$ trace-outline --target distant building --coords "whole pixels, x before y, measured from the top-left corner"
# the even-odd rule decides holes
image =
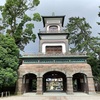
[[[58,91],[58,92],[61,91],[65,92],[69,94],[73,94],[75,92],[85,92],[90,94],[91,93],[95,93],[94,84],[91,68],[92,67],[88,64],[87,63],[87,57],[86,55],[78,54],[72,54],[69,52],[68,37],[70,33],[67,33],[63,31],[63,27],[64,21],[65,16],[42,16],[43,24],[45,28],[45,30],[38,33],[39,39],[39,52],[37,55],[31,54],[23,55],[21,58],[23,62],[20,66],[18,70],[19,75],[17,87],[17,91],[18,93],[35,92],[38,94],[42,94],[47,91],[54,90],[53,92]]]

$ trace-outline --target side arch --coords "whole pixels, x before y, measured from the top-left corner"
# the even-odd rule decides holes
[[[25,73],[22,78],[22,81],[23,93],[28,92],[36,92],[37,88],[37,76],[33,73]]]
[[[33,74],[37,76],[37,73],[33,72],[26,72],[21,75],[23,76],[29,74]]]
[[[72,75],[74,76],[72,78],[73,82],[73,91],[76,92],[84,92],[88,93],[88,84],[87,75],[83,73],[76,73]]]
[[[33,71],[21,71],[23,72],[19,72],[18,71],[19,77],[22,77],[27,74],[33,74],[37,76],[38,76],[38,73],[37,73]]]

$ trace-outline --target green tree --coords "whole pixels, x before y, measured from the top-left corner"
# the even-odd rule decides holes
[[[78,52],[76,51],[83,53],[85,51],[86,51],[89,58],[87,60],[90,65],[91,65],[94,78],[96,81],[100,82],[100,39],[99,37],[95,37],[91,36],[91,32],[92,33],[90,29],[91,29],[91,26],[86,22],[85,18],[74,17],[70,17],[72,18],[69,18],[69,22],[66,27],[66,30],[70,33],[69,40],[69,44],[72,45],[71,52]]]
[[[99,61],[96,57],[92,56],[89,55],[89,57],[87,61],[89,62],[87,63],[91,65],[94,78],[95,81],[99,83],[100,83],[100,64],[99,66],[100,62],[99,64],[100,60]]]
[[[85,18],[74,17],[70,17],[72,18],[69,18],[69,22],[66,27],[66,30],[70,33],[69,38],[69,44],[71,45],[72,43],[73,47],[71,48],[71,52],[77,52],[77,51],[81,53],[85,52],[83,51],[88,51],[89,50],[89,46],[88,45],[90,40],[91,30],[90,32],[91,26],[87,23]]]
[[[27,12],[30,10],[33,10],[34,7],[39,6],[37,5],[41,2],[38,0],[6,0],[6,2],[4,6],[0,6],[0,10],[2,15],[2,18],[0,19],[2,23],[2,26],[1,24],[0,29],[2,34],[2,31],[6,33],[9,33],[15,40],[16,45],[21,49],[19,50],[23,50],[25,46],[26,45],[30,42],[28,41],[32,41],[34,42],[36,38],[36,36],[33,31],[34,25],[33,21],[40,21],[41,19],[40,15],[38,13],[34,13],[33,16],[29,17],[31,16],[28,16]]]
[[[99,39],[97,36],[96,38],[99,42],[98,43],[99,47],[98,47],[97,51],[99,55],[99,61],[100,59],[100,33],[98,33],[99,35]],[[100,22],[97,22],[98,25],[100,25]],[[100,18],[100,11],[98,15]],[[99,7],[100,9],[100,6]],[[96,42],[97,42],[97,41],[96,40]]]
[[[90,48],[92,49],[92,52],[94,56],[93,55],[90,59],[93,59],[93,57],[96,59],[88,62],[88,64],[89,62],[92,67],[93,73],[95,77],[94,77],[96,81],[96,83],[97,81],[99,85],[100,83],[100,33],[98,33],[98,37],[92,37],[91,40]],[[97,22],[98,25],[100,25],[100,22]],[[100,18],[100,11],[98,15]],[[92,62],[96,61],[95,62],[95,63]],[[100,6],[99,7],[100,9]],[[92,64],[91,65],[91,63],[92,63]],[[93,66],[93,64],[94,64],[94,65]]]
[[[99,60],[100,60],[100,37],[91,37],[91,43],[90,41],[89,47],[90,47],[92,51]]]
[[[15,41],[11,36],[7,35],[0,34],[0,88],[8,86],[10,86],[14,85],[17,79],[17,75],[18,63],[19,62],[18,58],[19,54],[19,50],[15,43]]]

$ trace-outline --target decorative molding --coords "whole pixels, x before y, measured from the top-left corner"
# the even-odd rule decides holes
[[[31,59],[33,58],[29,58],[27,59],[23,59],[23,64],[51,64],[51,63],[55,64],[58,63],[56,64],[69,63],[87,63],[86,59],[82,58],[81,59],[79,58],[75,58],[77,59],[73,58],[59,58],[61,59],[55,58],[50,58],[46,59],[48,58],[40,59],[42,58],[38,59],[35,58]]]

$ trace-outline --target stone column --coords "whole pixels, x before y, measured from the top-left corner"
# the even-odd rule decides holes
[[[26,91],[26,83],[25,76],[23,76],[22,83],[23,84],[22,89],[23,93],[27,92]]]
[[[42,80],[43,82],[42,77],[37,77],[37,94],[42,94],[43,93],[42,86]]]
[[[73,88],[72,77],[67,77],[67,93],[69,94],[73,94]]]
[[[18,93],[16,94],[22,94],[23,90],[22,92],[23,88],[22,83],[22,77],[19,77],[17,81],[17,88],[16,86],[17,90],[16,92]]]
[[[87,78],[88,80],[88,93],[91,94],[95,94],[96,93],[95,90],[94,84],[93,77],[89,77]]]

